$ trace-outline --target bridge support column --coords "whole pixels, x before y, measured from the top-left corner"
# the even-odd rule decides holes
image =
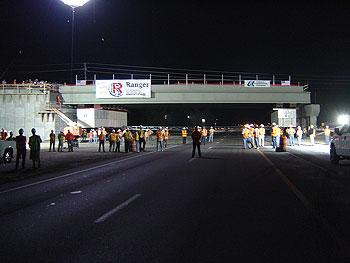
[[[302,126],[303,127],[307,127],[311,125],[317,126],[317,118],[320,112],[320,105],[318,104],[311,104],[307,105],[304,105],[299,108],[298,115],[298,125]]]

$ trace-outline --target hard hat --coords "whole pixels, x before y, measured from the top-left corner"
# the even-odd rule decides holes
[[[276,126],[276,123],[274,122],[273,121],[272,126]]]
[[[115,131],[113,128],[112,132],[114,133]]]
[[[119,132],[122,130],[120,129],[116,130]]]
[[[262,125],[261,123],[260,127],[264,127],[263,123]]]
[[[329,128],[328,124],[326,127],[327,128]]]
[[[183,127],[183,131],[184,130],[187,128]]]
[[[254,125],[252,124],[250,124],[250,127],[254,127]]]
[[[211,127],[209,128],[213,129],[213,127]]]

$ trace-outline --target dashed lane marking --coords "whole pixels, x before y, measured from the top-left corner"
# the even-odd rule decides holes
[[[94,221],[94,223],[101,223],[108,219],[110,217],[117,212],[121,210],[137,199],[143,195],[141,194],[137,194],[135,195],[115,208],[105,214]]]

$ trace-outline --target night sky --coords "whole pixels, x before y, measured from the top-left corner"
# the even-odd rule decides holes
[[[350,57],[350,33],[349,29],[350,5],[349,1],[328,1],[328,5],[317,1],[309,4],[295,2],[288,4],[275,1],[242,1],[238,4],[233,1],[178,1],[92,0],[84,6],[76,9],[75,17],[74,52],[74,61],[77,68],[82,62],[178,69],[183,70],[222,71],[258,74],[264,78],[268,78],[274,74],[286,79],[291,74],[293,82],[309,83],[313,102],[320,103],[322,107],[320,121],[331,121],[337,113],[349,111]],[[50,74],[34,73],[49,68],[53,64],[65,64],[60,67],[65,70],[70,69],[71,41],[71,9],[59,0],[19,0],[13,1],[1,0],[0,5],[1,14],[0,21],[1,34],[0,47],[0,77],[9,82],[16,78],[20,80],[39,77],[52,81],[63,82],[69,80],[69,71]]]

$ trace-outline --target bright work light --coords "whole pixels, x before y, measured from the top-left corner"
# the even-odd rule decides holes
[[[82,6],[88,2],[90,0],[60,0],[67,5],[72,6],[70,7],[75,8],[77,7]]]
[[[343,125],[344,124],[349,124],[349,115],[342,115],[338,117],[338,123]]]

